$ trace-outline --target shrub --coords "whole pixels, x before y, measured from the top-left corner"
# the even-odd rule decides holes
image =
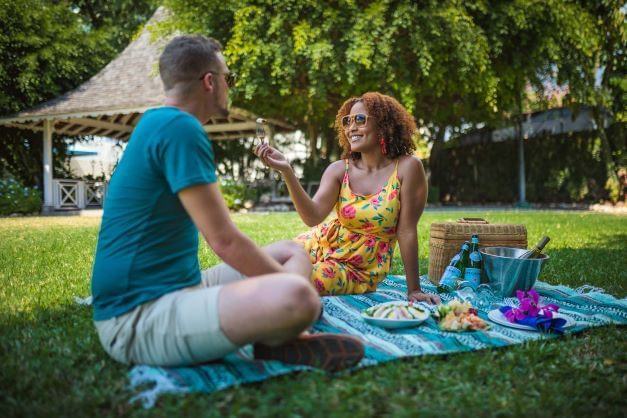
[[[220,184],[220,189],[228,208],[232,210],[240,209],[244,205],[245,201],[250,200],[255,198],[255,191],[248,187],[245,183],[236,181],[231,179],[221,179]]]
[[[26,187],[19,181],[15,179],[11,174],[0,176],[0,216],[4,216],[16,213],[28,214],[41,211],[42,199],[40,191],[32,188]]]

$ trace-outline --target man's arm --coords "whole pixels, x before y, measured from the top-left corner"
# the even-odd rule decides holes
[[[254,276],[285,271],[284,267],[262,250],[249,238],[236,228],[230,217],[228,210],[216,184],[212,183],[193,186],[179,191],[178,196],[182,204],[209,245],[222,260],[246,276]]]

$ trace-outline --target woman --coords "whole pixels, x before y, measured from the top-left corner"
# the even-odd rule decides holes
[[[412,139],[416,132],[416,125],[409,113],[393,98],[375,92],[371,92],[345,101],[337,113],[335,124],[342,150],[342,160],[333,163],[325,170],[314,198],[310,198],[300,184],[284,154],[264,143],[257,147],[256,153],[266,165],[279,171],[282,175],[298,213],[306,225],[317,227],[295,238],[309,251],[313,266],[312,281],[321,295],[354,294],[374,291],[390,270],[395,245],[398,240],[407,280],[408,300],[440,303],[439,296],[424,293],[419,285],[417,224],[426,203],[427,187],[424,170],[421,161],[412,154],[415,149]],[[321,223],[335,206],[337,217],[326,223]]]

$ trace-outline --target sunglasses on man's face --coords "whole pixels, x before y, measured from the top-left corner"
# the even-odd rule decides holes
[[[355,125],[358,126],[365,126],[367,123],[368,119],[368,115],[361,113],[356,113],[358,114],[344,116],[341,121],[344,128],[347,128],[351,126],[354,120]]]
[[[233,88],[235,84],[236,80],[236,74],[233,72],[229,72],[223,73],[211,71],[207,71],[198,79],[201,80],[206,76],[206,74],[210,73],[214,75],[224,75],[226,83],[229,88]]]

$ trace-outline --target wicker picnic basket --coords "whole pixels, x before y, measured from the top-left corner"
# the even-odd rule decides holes
[[[463,218],[455,222],[433,223],[430,228],[429,248],[430,250],[428,275],[431,282],[437,284],[443,272],[453,256],[458,252],[464,241],[470,241],[472,234],[478,233],[480,247],[488,247],[501,246],[527,249],[527,233],[525,225],[519,224],[491,224],[482,218]]]

